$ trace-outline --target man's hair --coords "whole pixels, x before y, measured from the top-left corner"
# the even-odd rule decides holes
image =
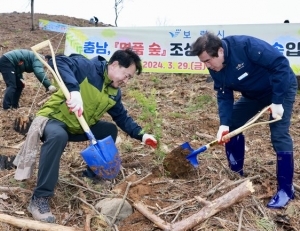
[[[210,55],[212,57],[218,57],[218,51],[221,46],[222,48],[222,43],[220,38],[216,35],[210,32],[208,32],[198,38],[191,46],[191,54],[197,56],[201,55],[205,50],[209,56]]]
[[[114,61],[118,61],[120,66],[127,68],[131,65],[134,64],[136,67],[136,71],[138,76],[142,71],[142,65],[140,57],[130,48],[126,48],[125,50],[118,50],[114,52],[109,61],[108,64],[112,64]]]
[[[52,56],[50,55],[45,55],[45,58],[48,62],[51,58],[52,60]]]

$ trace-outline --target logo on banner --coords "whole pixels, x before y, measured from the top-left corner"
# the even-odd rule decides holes
[[[176,29],[175,32],[169,32],[172,38],[174,38],[178,36],[181,32],[181,29]]]

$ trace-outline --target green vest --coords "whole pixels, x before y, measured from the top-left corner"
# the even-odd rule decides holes
[[[118,89],[108,86],[111,81],[108,78],[105,72],[105,80],[101,91],[89,83],[87,77],[80,85],[80,90],[83,102],[83,108],[84,110],[83,115],[86,121],[89,126],[96,124],[97,122],[103,115],[106,112],[116,104],[116,101],[112,99],[114,99],[118,92]],[[84,133],[84,132],[74,113],[70,112],[69,109],[65,103],[66,99],[61,89],[54,93],[51,97],[43,106],[38,112],[37,115],[43,116],[47,117],[51,119],[56,119],[66,124],[69,132],[73,134],[80,134]]]

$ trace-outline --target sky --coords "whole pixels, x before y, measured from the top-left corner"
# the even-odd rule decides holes
[[[161,26],[204,25],[252,24],[282,23],[287,19],[292,23],[300,23],[300,0],[215,0],[211,1],[203,0],[123,0],[123,8],[121,11],[117,22],[119,27]],[[98,17],[99,21],[108,24],[115,25],[115,17],[114,6],[115,0],[34,0],[34,13],[43,13],[53,15],[64,15],[88,20],[94,16]],[[23,12],[30,12],[31,8],[30,4],[31,0],[0,0],[0,13]]]

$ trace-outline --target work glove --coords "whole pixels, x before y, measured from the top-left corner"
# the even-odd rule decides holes
[[[270,109],[271,109],[272,117],[275,119],[279,117],[281,118],[283,116],[284,110],[282,104],[273,104],[272,102]]]
[[[20,80],[22,84],[22,88],[25,88],[25,80],[21,78]]]
[[[151,146],[153,148],[157,148],[157,141],[154,137],[153,135],[149,134],[147,134],[145,133],[142,138],[142,142],[147,145]]]
[[[48,88],[49,93],[53,93],[57,91],[56,87],[52,85],[51,84]]]
[[[223,144],[229,142],[230,139],[222,141],[224,140],[222,140],[223,136],[224,136],[229,133],[229,126],[223,125],[222,124],[219,128],[217,135],[217,139],[219,144]]]
[[[72,112],[77,113],[78,116],[81,116],[83,112],[83,103],[81,95],[79,91],[73,91],[71,92],[70,93],[70,99],[66,101],[67,105]]]

